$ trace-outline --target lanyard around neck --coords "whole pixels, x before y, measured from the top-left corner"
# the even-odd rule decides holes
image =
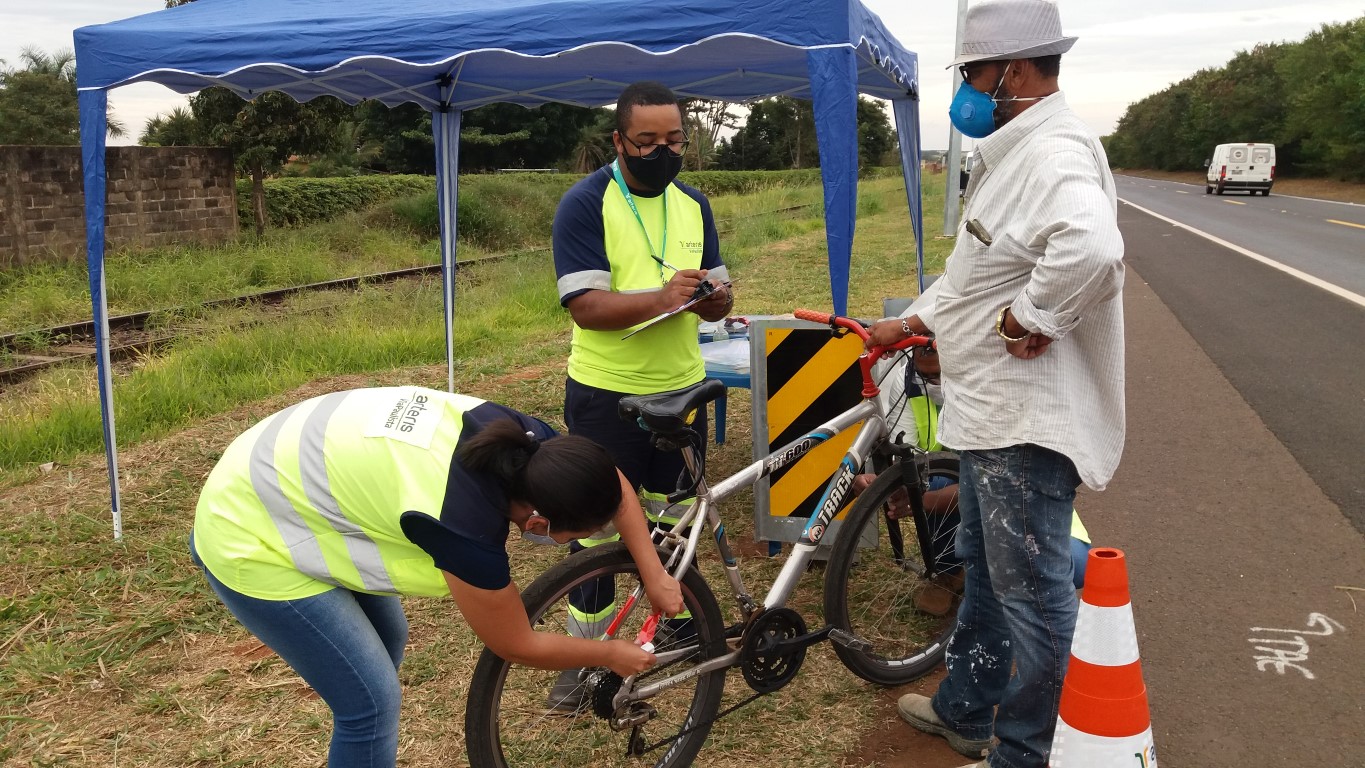
[[[664,258],[667,242],[667,228],[668,224],[667,211],[667,189],[662,193],[664,222],[662,237],[662,249],[656,253],[651,238],[630,192],[623,178],[619,165],[619,160],[613,160],[611,167],[614,179],[638,223],[649,247],[651,258],[658,264],[660,279],[663,275],[663,268],[666,264]]]

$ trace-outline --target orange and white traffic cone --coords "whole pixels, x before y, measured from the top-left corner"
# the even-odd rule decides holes
[[[1156,768],[1157,764],[1146,691],[1142,675],[1123,551],[1111,548],[1095,548],[1090,550],[1068,668],[1061,696],[1058,721],[1050,754],[1050,768]]]

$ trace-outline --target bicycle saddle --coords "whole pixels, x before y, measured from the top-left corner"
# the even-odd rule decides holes
[[[618,404],[618,415],[624,420],[634,420],[650,431],[661,434],[675,434],[684,430],[692,423],[695,411],[725,394],[726,388],[724,383],[716,379],[706,379],[687,388],[654,394],[623,397]]]

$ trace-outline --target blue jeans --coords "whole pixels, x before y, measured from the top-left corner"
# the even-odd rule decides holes
[[[373,595],[337,588],[311,597],[293,600],[263,600],[243,595],[222,584],[205,568],[190,539],[190,552],[195,563],[203,570],[212,589],[232,614],[249,630],[290,665],[332,709],[334,727],[328,754],[328,768],[368,768],[393,767],[396,762],[401,689],[397,673],[408,637],[408,624],[398,597]]]
[[[974,739],[998,738],[1000,743],[989,759],[991,768],[1044,768],[1047,764],[1077,612],[1070,537],[1071,514],[1079,478],[1072,461],[1062,454],[1033,445],[1020,445],[1002,449],[962,452],[959,503],[962,520],[955,547],[966,567],[966,579],[955,632],[945,655],[948,674],[932,700],[938,717],[962,736]]]

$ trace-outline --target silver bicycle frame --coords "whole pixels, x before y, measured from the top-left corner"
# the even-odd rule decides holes
[[[698,451],[690,446],[683,449],[684,460],[692,476],[698,478],[695,501],[669,532],[654,531],[674,547],[668,562],[671,572],[677,579],[693,564],[703,528],[697,521],[706,520],[718,545],[728,581],[746,619],[758,610],[784,606],[805,571],[829,525],[848,498],[854,478],[875,447],[886,437],[888,429],[878,400],[869,397],[787,445],[711,487],[700,473]],[[754,604],[743,583],[737,560],[730,550],[717,504],[798,460],[816,446],[859,423],[864,422],[807,522],[799,542],[771,585],[761,604]],[[740,651],[736,649],[681,672],[633,689],[628,679],[617,702],[651,698],[673,686],[709,672],[734,666],[739,662]],[[691,655],[691,648],[658,653],[658,663],[663,664]],[[687,530],[685,540],[677,531]]]

